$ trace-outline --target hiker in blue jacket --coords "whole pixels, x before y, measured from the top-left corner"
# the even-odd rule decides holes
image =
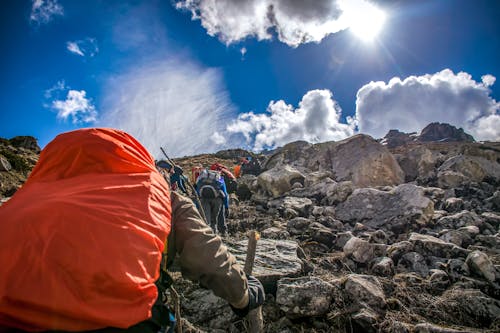
[[[204,169],[198,178],[196,184],[196,190],[199,196],[201,204],[207,220],[207,224],[211,226],[215,233],[218,233],[223,236],[227,236],[227,228],[225,219],[228,215],[229,211],[229,198],[224,180],[218,171]]]
[[[180,167],[176,166],[172,169],[172,165],[168,162],[164,160],[161,160],[156,162],[156,166],[161,169],[165,169],[169,175],[170,187],[171,185],[172,190],[176,190],[178,187],[184,194],[188,195],[188,192],[185,185],[185,176],[183,175],[183,171]]]

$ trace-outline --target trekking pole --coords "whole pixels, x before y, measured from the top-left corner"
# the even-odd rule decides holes
[[[207,224],[207,220],[197,192],[196,190],[187,177],[186,178],[186,182],[194,195],[195,200],[198,208],[200,208],[198,210],[205,223]],[[161,146],[160,148],[161,150],[164,155],[167,159],[170,164],[171,164],[175,169],[176,165],[173,160],[169,158],[165,151]]]
[[[244,267],[244,271],[247,275],[251,275],[253,268],[255,257],[257,241],[260,237],[260,234],[256,231],[250,231],[247,249],[247,253]],[[249,333],[262,333],[264,329],[262,310],[262,306],[260,306],[255,309],[249,311],[248,316],[249,329]]]

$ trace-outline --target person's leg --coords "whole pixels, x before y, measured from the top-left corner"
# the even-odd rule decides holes
[[[218,198],[216,199],[215,200],[215,209],[217,212],[217,225],[218,231],[220,235],[225,235],[226,231],[225,219],[224,212],[223,200],[222,198]]]
[[[201,203],[206,219],[207,224],[213,228],[212,224],[211,215],[211,204],[210,199],[202,198],[200,198]],[[215,233],[215,230],[214,231]]]
[[[218,210],[217,207],[217,198],[212,198],[214,199],[210,199],[211,203],[211,226],[214,231],[214,233],[218,234],[217,225]]]

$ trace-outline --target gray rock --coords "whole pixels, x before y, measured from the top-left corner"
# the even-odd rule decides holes
[[[328,310],[331,302],[335,287],[329,283],[315,277],[301,277],[296,279],[288,278],[284,278],[279,280],[277,285],[276,302],[285,313],[289,317],[293,318],[302,317],[319,316],[325,314]]]
[[[310,212],[313,206],[313,204],[311,200],[307,198],[301,198],[288,196],[283,198],[273,200],[268,202],[268,206],[271,208],[276,208],[280,211],[284,212],[288,210],[292,210],[296,212],[300,216],[304,216],[306,217],[310,215]]]
[[[317,222],[312,222],[314,223],[310,224],[307,232],[309,237],[313,240],[317,242],[321,243],[327,246],[327,247],[331,247],[334,243],[336,239],[336,234],[332,232],[332,230]]]
[[[440,166],[438,170],[438,185],[440,182],[440,174],[444,172],[454,172],[464,177],[467,182],[481,182],[486,178],[498,180],[500,179],[500,169],[497,162],[481,156],[461,155],[457,155],[452,157],[451,157]],[[460,183],[456,184],[450,183],[442,183],[442,185],[460,185]]]
[[[457,198],[453,197],[445,200],[443,207],[444,209],[445,210],[449,212],[459,212],[463,210],[464,208],[464,202],[461,198]]]
[[[450,278],[446,272],[442,270],[438,269],[430,269],[430,274],[428,278],[428,282],[431,288],[431,289],[436,291],[441,292],[445,290],[449,287],[450,283]]]
[[[410,242],[413,243],[414,250],[419,253],[423,256],[427,256],[429,255],[444,258],[451,258],[456,254],[465,256],[465,250],[460,251],[458,247],[452,243],[446,242],[438,238],[432,236],[415,233],[411,233],[409,239]]]
[[[300,235],[304,234],[306,230],[313,221],[309,219],[302,217],[296,217],[288,221],[287,226],[287,231],[292,235]]]
[[[466,248],[473,243],[472,237],[469,234],[469,233],[463,230],[449,230],[439,237],[442,240],[446,242],[452,243],[460,247],[462,247]]]
[[[341,250],[339,249],[343,249],[345,245],[350,239],[354,237],[354,235],[349,231],[347,232],[343,232],[337,233],[337,237],[334,245],[336,249]]]
[[[466,263],[470,269],[472,273],[477,275],[483,277],[490,282],[495,282],[496,278],[496,270],[489,258],[485,253],[478,251],[474,251],[470,253],[466,259]]]
[[[301,172],[296,169],[287,165],[273,168],[262,173],[257,177],[257,182],[260,187],[269,194],[273,197],[278,197],[291,190],[292,186],[295,182],[299,182],[304,183],[305,176]]]
[[[446,171],[442,171],[438,172],[437,176],[438,180],[438,186],[445,189],[450,188],[455,188],[467,182],[469,180],[463,174],[458,172],[449,170],[444,170]]]
[[[263,238],[278,239],[278,240],[282,239],[286,239],[290,237],[290,235],[285,229],[277,227],[271,227],[262,231],[261,234]]]
[[[486,212],[481,214],[481,218],[483,218],[486,223],[488,223],[496,228],[499,228],[500,226],[500,215],[496,213],[490,212]]]
[[[372,243],[386,244],[388,238],[385,232],[384,231],[379,229],[380,230],[377,230],[370,235],[369,241]]]
[[[418,274],[423,277],[425,277],[429,274],[429,269],[423,256],[416,252],[410,252],[403,255],[399,261],[396,268],[399,273],[404,272],[414,272]]]
[[[336,209],[336,217],[345,222],[361,222],[369,227],[374,228],[389,227],[394,229],[395,226],[404,228],[414,223],[424,225],[432,218],[433,212],[433,205],[432,201],[424,196],[422,188],[411,184],[398,185],[393,191],[386,192],[370,188],[356,189],[348,199],[344,202],[339,204]]]
[[[391,258],[387,257],[377,257],[379,258],[375,258],[371,270],[372,273],[379,276],[388,277],[394,275],[394,263]]]
[[[294,241],[286,240],[282,240],[260,239],[257,244],[257,248],[252,275],[256,276],[263,284],[266,290],[275,290],[277,281],[281,278],[298,276],[302,268],[302,262],[297,255],[298,244]],[[236,258],[238,262],[243,266],[245,262],[247,246],[248,241],[244,240],[236,243],[226,243],[230,251]]]
[[[384,311],[387,305],[383,289],[380,283],[376,277],[368,275],[349,274],[346,279],[344,286],[345,292],[350,300],[361,308],[369,307],[378,313],[380,313]]]
[[[364,308],[350,316],[351,318],[353,329],[353,331],[358,331],[368,333],[376,333],[377,331],[376,326],[379,315],[370,309]]]
[[[401,257],[405,254],[413,251],[413,245],[411,242],[407,241],[400,241],[402,242],[395,243],[389,246],[387,250],[388,255],[393,261],[393,262],[397,264]]]
[[[437,223],[441,228],[456,229],[466,226],[476,226],[480,227],[483,223],[480,217],[476,213],[468,211],[464,211],[451,215],[445,216],[439,219]]]
[[[437,159],[432,153],[431,151],[423,146],[418,146],[405,151],[403,154],[396,157],[398,162],[405,174],[405,181],[409,182],[413,181],[417,179],[422,179],[424,180],[432,177],[435,172],[434,167],[436,163]]]
[[[203,323],[211,329],[211,331],[217,329],[226,329],[234,318],[235,316],[226,301],[221,298],[214,295],[211,290],[203,289],[195,289],[195,290],[184,296],[182,302],[183,311],[182,315],[188,319],[191,323]]]
[[[470,274],[469,268],[468,265],[466,265],[464,260],[458,259],[451,259],[447,261],[446,267],[447,271],[450,277],[454,280],[458,280],[463,276],[469,276]]]
[[[374,258],[374,252],[373,245],[366,241],[356,237],[352,237],[346,243],[343,248],[345,255],[351,258],[355,261],[359,263],[366,263],[370,261]]]

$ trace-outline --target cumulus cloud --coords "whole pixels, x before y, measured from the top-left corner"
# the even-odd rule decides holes
[[[214,151],[223,147],[223,141],[224,125],[233,112],[225,90],[221,82],[221,75],[217,70],[201,68],[183,59],[183,61],[150,61],[145,65],[136,67],[113,78],[109,81],[105,90],[104,105],[100,125],[118,128],[126,131],[137,138],[155,157],[161,157],[160,146],[164,147],[170,156],[182,156]]]
[[[464,129],[479,140],[500,140],[499,120],[500,116],[500,104],[491,97],[491,91],[489,87],[495,82],[495,77],[491,75],[484,75],[481,82],[475,81],[470,74],[463,72],[455,73],[448,68],[437,73],[420,76],[411,76],[402,80],[397,77],[391,79],[388,83],[382,82],[370,82],[357,91],[356,114],[360,132],[367,133],[375,137],[382,137],[391,129],[398,129],[405,132],[419,131],[431,122],[445,122]]]
[[[176,2],[176,9],[191,11],[193,21],[199,19],[209,35],[218,37],[222,42],[229,44],[237,42],[249,37],[254,37],[260,40],[267,40],[272,38],[273,30],[280,41],[294,47],[303,43],[314,42],[319,42],[328,35],[348,28],[359,13],[365,15],[367,11],[373,10],[373,4],[364,0],[317,0],[313,1],[293,0],[243,0],[239,1],[229,0],[181,0]]]
[[[30,15],[30,21],[40,24],[50,22],[55,16],[64,14],[63,7],[59,4],[57,0],[32,0],[32,7]]]
[[[83,40],[72,41],[68,41],[66,44],[67,50],[74,54],[78,55],[83,57],[88,56],[92,57],[96,55],[99,51],[96,40],[93,38],[87,38]]]
[[[305,93],[297,109],[281,100],[270,102],[266,114],[256,114],[252,112],[240,114],[237,119],[227,126],[227,131],[231,133],[241,133],[254,150],[260,151],[265,148],[273,148],[297,140],[303,140],[314,143],[332,140],[340,140],[354,134],[355,121],[349,117],[346,123],[340,123],[341,109],[337,102],[332,97],[332,93],[328,90],[313,90]]]
[[[56,100],[52,102],[52,108],[58,112],[57,117],[64,120],[71,118],[74,124],[83,123],[91,123],[97,121],[97,112],[91,100],[86,97],[86,92],[83,90],[69,90],[65,100]]]

